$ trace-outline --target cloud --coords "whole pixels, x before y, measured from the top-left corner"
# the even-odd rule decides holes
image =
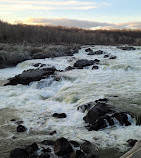
[[[90,9],[97,8],[104,6],[106,6],[110,5],[109,3],[101,2],[102,3],[95,2],[85,1],[71,0],[58,0],[54,1],[48,0],[35,1],[31,0],[22,0],[20,1],[16,0],[10,1],[12,0],[0,0],[1,5],[0,6],[0,10],[13,10],[61,10],[65,9],[69,10],[86,10]]]
[[[104,26],[112,26],[113,24],[98,22],[93,21],[79,20],[72,19],[60,18],[48,19],[50,18],[33,18],[31,17],[29,18],[22,22],[25,22],[23,23],[36,24],[51,25],[55,26],[62,25],[60,26],[75,27],[84,28],[88,29],[93,27]]]
[[[95,21],[79,20],[63,18],[56,18],[52,19],[46,18],[35,18],[31,17],[27,19],[22,22],[28,24],[45,25],[49,25],[56,26],[62,25],[60,26],[75,27],[87,29],[108,29],[106,30],[113,29],[141,29],[141,22],[136,22],[120,23],[116,24],[112,23],[100,22]]]

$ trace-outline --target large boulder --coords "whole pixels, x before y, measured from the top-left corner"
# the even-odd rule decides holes
[[[100,61],[96,59],[94,60],[81,59],[79,60],[74,63],[74,67],[76,68],[83,69],[83,67],[90,66],[94,64],[100,63],[98,62]]]
[[[17,64],[26,60],[28,60],[32,58],[29,52],[25,51],[24,52],[20,51],[21,52],[17,51],[11,51],[13,52],[9,51],[0,51],[0,68],[4,68],[9,67],[16,66]]]
[[[23,73],[12,78],[10,78],[8,83],[4,85],[15,85],[20,84],[27,85],[32,82],[35,81],[40,81],[40,80],[45,78],[51,75],[53,75],[56,70],[54,67],[49,67],[51,68],[36,69],[32,69],[24,71],[23,72]]]
[[[83,118],[89,125],[87,126],[88,130],[96,130],[96,131],[100,129],[106,128],[106,127],[115,125],[117,122],[121,125],[123,125],[127,126],[131,125],[131,124],[128,119],[128,116],[129,114],[125,112],[120,111],[122,110],[117,109],[110,105],[103,102],[104,103],[98,102],[95,106],[91,108],[85,117]]]
[[[25,149],[18,148],[14,150],[10,153],[10,157],[8,158],[28,158],[29,154],[28,153]]]
[[[57,139],[54,145],[54,150],[55,154],[59,156],[63,156],[73,152],[73,149],[71,145],[68,141],[68,140],[64,138],[59,138],[61,139]]]

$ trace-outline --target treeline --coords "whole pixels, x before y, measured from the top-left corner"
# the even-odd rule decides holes
[[[80,44],[92,44],[113,45],[122,44],[137,45],[141,45],[141,30],[91,30],[87,30],[76,28],[70,28],[59,26],[56,27],[52,26],[27,25],[23,24],[14,24],[14,25],[1,21],[0,22],[0,42],[9,43],[32,43],[61,44],[71,44],[75,43]]]

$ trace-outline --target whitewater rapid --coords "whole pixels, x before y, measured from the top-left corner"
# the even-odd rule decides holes
[[[34,82],[27,86],[22,85],[10,86],[0,86],[0,109],[16,109],[16,115],[24,121],[24,125],[28,128],[28,135],[30,132],[41,133],[49,133],[55,130],[57,133],[52,137],[58,138],[62,136],[71,139],[81,141],[84,139],[93,142],[97,148],[118,148],[123,151],[127,149],[127,139],[141,139],[141,126],[136,126],[134,121],[131,126],[119,126],[96,131],[88,131],[85,127],[86,123],[83,121],[83,117],[87,114],[77,111],[77,107],[85,103],[101,98],[108,97],[110,101],[111,105],[121,108],[139,115],[141,114],[141,47],[136,47],[136,51],[124,51],[116,48],[116,46],[90,46],[94,50],[102,50],[113,55],[117,56],[117,59],[111,60],[107,58],[104,58],[104,55],[87,55],[84,46],[78,53],[71,57],[64,57],[44,59],[30,60],[23,62],[12,68],[0,69],[0,82],[6,81],[9,78],[19,74],[28,69],[37,69],[32,65],[39,62],[54,67],[59,70],[65,70],[66,67],[71,66],[79,59],[90,59],[88,60],[100,59],[99,70],[92,70],[92,65],[83,69],[76,69],[64,72],[56,72],[63,78],[58,81],[54,81],[51,77],[38,82]],[[54,112],[67,114],[67,118],[63,119],[56,119],[51,117]],[[11,124],[8,118],[5,124]],[[11,132],[5,137],[10,137]]]

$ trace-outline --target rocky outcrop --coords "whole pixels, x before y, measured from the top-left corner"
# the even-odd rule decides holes
[[[35,81],[40,81],[40,80],[45,78],[49,76],[54,74],[56,70],[54,67],[49,67],[51,68],[36,69],[32,69],[25,71],[23,71],[23,73],[12,78],[10,78],[8,83],[6,85],[5,83],[5,87],[7,85],[15,85],[20,84],[27,85],[32,82]]]
[[[99,62],[99,60],[98,59],[92,60],[83,59],[76,61],[74,64],[74,68],[83,69],[85,67],[90,66],[94,64],[98,64]]]
[[[27,46],[22,46],[24,45],[18,46],[20,45],[13,46],[9,44],[10,45],[3,45],[3,47],[0,51],[0,68],[3,68],[15,66],[19,63],[20,63],[26,60],[35,59],[41,59],[50,58],[66,56],[71,56],[76,53],[78,53],[79,49],[81,49],[82,48],[78,45],[59,45],[39,47]]]
[[[105,127],[116,125],[116,123],[117,123],[123,126],[123,125],[126,126],[132,125],[131,124],[128,119],[128,116],[129,114],[118,109],[117,109],[110,105],[106,103],[101,103],[103,102],[98,101],[95,106],[90,109],[85,117],[83,118],[89,125],[87,126],[88,130],[96,130],[96,131],[100,129],[107,128]]]

